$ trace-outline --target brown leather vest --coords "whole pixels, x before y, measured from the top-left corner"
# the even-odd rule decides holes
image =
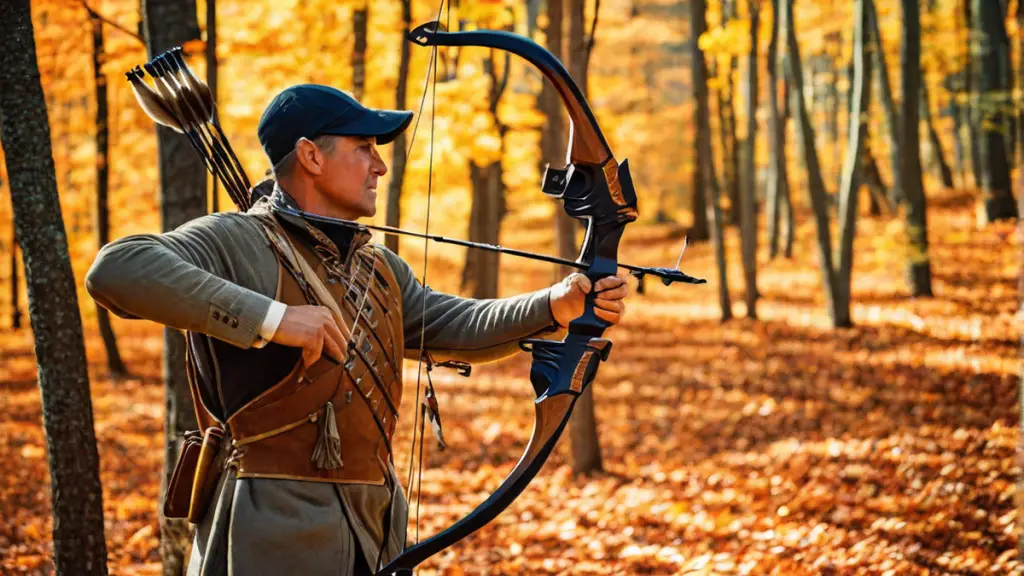
[[[340,364],[324,356],[306,370],[301,359],[287,376],[227,418],[233,449],[229,462],[236,467],[238,477],[276,478],[326,482],[383,484],[390,443],[394,433],[402,394],[403,331],[402,326],[401,289],[379,247],[365,243],[354,250],[346,267],[335,261],[327,263],[297,235],[278,225],[277,232],[286,234],[297,256],[305,260],[337,303],[353,337],[346,361]],[[297,268],[292,266],[278,253],[279,278],[275,299],[288,305],[313,304],[308,278]],[[340,464],[325,466],[315,460],[313,451],[323,449],[324,436],[334,434],[326,419],[333,419],[340,442]]]

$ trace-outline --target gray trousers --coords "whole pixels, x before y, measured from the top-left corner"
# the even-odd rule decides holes
[[[351,576],[373,573],[368,565],[377,557],[381,540],[379,523],[371,520],[382,518],[387,506],[387,489],[381,486],[350,485],[270,479],[236,478],[233,468],[222,474],[208,514],[197,527],[187,571],[188,576],[234,576],[292,574]],[[385,562],[399,553],[404,544],[408,510],[399,484],[393,508],[389,544],[384,554]]]

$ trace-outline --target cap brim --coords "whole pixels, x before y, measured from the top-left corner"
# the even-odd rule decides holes
[[[413,111],[400,111],[367,109],[359,118],[347,121],[341,126],[333,127],[329,124],[317,133],[348,136],[375,136],[377,144],[381,145],[390,143],[410,125],[413,117]]]

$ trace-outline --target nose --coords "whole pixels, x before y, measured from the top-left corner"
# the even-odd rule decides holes
[[[376,147],[373,147],[373,162],[371,168],[374,173],[379,177],[384,175],[387,171],[387,167],[385,163],[381,157]]]

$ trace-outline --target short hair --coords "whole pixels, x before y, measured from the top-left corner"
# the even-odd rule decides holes
[[[288,154],[275,166],[270,169],[276,180],[280,180],[293,174],[298,163],[296,150],[294,150]],[[314,137],[311,141],[317,145],[325,155],[333,152],[335,147],[336,139],[334,135],[324,134]]]

